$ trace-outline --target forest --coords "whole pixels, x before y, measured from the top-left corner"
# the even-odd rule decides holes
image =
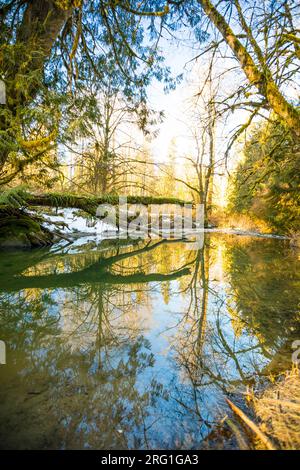
[[[300,344],[299,302],[300,172],[300,4],[292,0],[0,0],[0,341],[7,358],[0,360],[1,404],[1,446],[6,449],[82,449],[300,449],[300,407],[298,359]],[[142,220],[142,211],[158,210],[158,230],[148,234],[155,222],[152,214],[139,236],[122,236],[120,199],[128,202],[128,226]],[[203,226],[193,221],[190,231],[203,233],[202,245],[195,247],[188,231],[166,237],[166,227],[173,229],[179,216],[181,229],[186,207],[194,219],[200,206]],[[116,214],[116,227],[106,218],[108,207]]]

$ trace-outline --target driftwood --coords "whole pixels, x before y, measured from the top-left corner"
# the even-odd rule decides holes
[[[236,415],[242,420],[242,422],[246,424],[251,430],[263,443],[268,450],[276,450],[275,446],[273,444],[270,440],[260,429],[241,409],[234,404],[227,398],[226,399],[226,400],[231,409],[234,413]]]

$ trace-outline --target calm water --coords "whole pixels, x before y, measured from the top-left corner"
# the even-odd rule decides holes
[[[252,385],[264,380],[266,374],[283,371],[291,362],[291,343],[300,337],[299,291],[299,266],[296,254],[285,241],[213,234],[206,236],[204,250],[192,251],[189,243],[151,241],[132,244],[108,241],[97,244],[90,242],[81,245],[33,251],[26,253],[0,253],[0,339],[6,342],[7,364],[0,366],[0,440],[2,448],[95,448],[99,449],[146,448],[199,448],[226,412],[225,396],[235,397],[248,384]]]

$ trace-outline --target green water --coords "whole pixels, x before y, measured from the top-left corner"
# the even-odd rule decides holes
[[[96,449],[163,448],[195,449],[208,442],[215,426],[227,412],[225,396],[236,399],[246,386],[263,382],[266,375],[283,371],[291,365],[292,342],[300,337],[299,293],[299,260],[287,241],[213,234],[205,236],[205,248],[195,251],[188,242],[146,241],[138,243],[107,241],[97,244],[92,242],[29,252],[0,254],[0,339],[6,343],[6,365],[0,365],[0,440],[2,448],[92,448]]]

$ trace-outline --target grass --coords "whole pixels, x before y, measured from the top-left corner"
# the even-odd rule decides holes
[[[242,449],[269,450],[300,450],[300,375],[297,367],[292,370],[287,372],[276,382],[271,384],[259,395],[252,392],[248,396],[250,403],[249,410],[244,412],[230,401],[228,403],[233,414],[233,417],[226,420],[228,425],[235,436],[238,446]]]
[[[287,372],[282,379],[272,386],[267,388],[260,397],[254,397],[253,406],[257,419],[261,422],[260,426],[264,433],[270,436],[278,449],[285,450],[300,450],[300,377],[299,370],[295,368],[291,371]],[[260,442],[257,442],[256,448],[260,449]]]

